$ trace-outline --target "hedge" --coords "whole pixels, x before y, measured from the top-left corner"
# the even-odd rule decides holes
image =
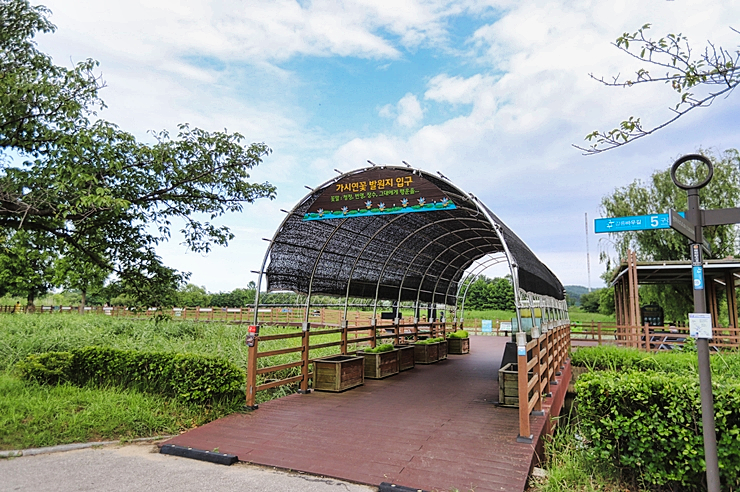
[[[705,468],[698,378],[694,376],[661,373],[652,371],[629,371],[624,373],[594,372],[583,375],[576,384],[578,414],[584,439],[598,457],[611,461],[628,473],[654,486],[685,490],[704,490]],[[736,490],[740,485],[740,382],[725,378],[714,385],[715,413],[721,480],[724,488]]]
[[[160,352],[147,352],[99,347],[85,347],[65,352],[51,352],[30,355],[16,366],[22,378],[46,384],[58,384],[67,382],[80,386],[89,385],[130,387],[146,392],[176,397],[186,402],[202,404],[211,402],[215,399],[234,397],[242,391],[245,383],[243,370],[223,359],[198,355]]]
[[[631,348],[608,346],[584,347],[573,351],[571,355],[571,365],[581,367],[586,367],[592,370],[611,370],[615,371],[638,370],[653,370],[678,374],[696,374],[698,364],[696,352],[669,351],[651,354]],[[714,353],[711,358],[711,365],[713,373],[719,375],[734,374],[740,378],[740,354],[736,352]]]

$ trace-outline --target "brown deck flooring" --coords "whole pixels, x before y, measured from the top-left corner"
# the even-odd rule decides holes
[[[524,491],[531,464],[535,461],[535,446],[516,442],[518,431],[518,409],[497,407],[498,393],[497,372],[507,337],[471,337],[471,353],[467,355],[451,355],[448,360],[430,365],[418,365],[413,369],[383,380],[366,380],[364,385],[341,393],[314,392],[307,395],[296,394],[264,403],[254,412],[228,416],[171,439],[167,443],[237,455],[240,461],[298,471],[372,485],[388,482],[427,490]],[[547,417],[531,417],[532,430],[536,443],[547,421]],[[555,392],[559,395],[565,390],[560,384]]]

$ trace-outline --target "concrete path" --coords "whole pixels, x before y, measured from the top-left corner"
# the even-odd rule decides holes
[[[0,491],[68,492],[109,490],[114,491],[142,491],[171,492],[214,490],[222,492],[236,491],[327,492],[368,492],[378,489],[327,478],[275,470],[269,468],[239,463],[229,466],[207,463],[195,460],[160,454],[156,445],[148,443],[111,446],[7,459],[0,460]]]

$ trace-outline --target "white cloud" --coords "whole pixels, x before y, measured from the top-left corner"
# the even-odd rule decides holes
[[[282,219],[277,208],[288,209],[305,194],[304,184],[313,186],[334,176],[335,166],[343,170],[364,165],[365,160],[398,164],[402,159],[427,170],[440,170],[457,184],[481,197],[567,284],[586,283],[583,257],[583,211],[595,219],[601,195],[670,163],[670,158],[699,146],[736,147],[740,100],[736,94],[710,108],[694,112],[667,129],[621,150],[584,159],[570,146],[595,128],[608,129],[630,115],[641,115],[646,125],[664,120],[672,101],[666,86],[615,89],[604,87],[587,76],[631,73],[637,64],[609,44],[619,35],[652,21],[654,36],[683,31],[697,47],[709,40],[734,49],[738,38],[728,27],[729,20],[740,18],[738,2],[686,0],[667,2],[568,0],[517,2],[506,0],[322,0],[178,1],[110,0],[106,2],[47,0],[59,32],[38,38],[41,48],[55,56],[57,64],[92,57],[100,60],[109,87],[102,94],[110,108],[101,115],[140,135],[147,129],[170,128],[182,120],[209,129],[239,130],[251,141],[266,141],[276,152],[252,176],[279,184],[278,200],[246,207],[244,215],[228,219],[246,233],[227,250],[215,250],[207,259],[175,252],[176,240],[163,250],[166,260],[175,254],[177,268],[194,271],[193,281],[215,291],[229,289],[258,266],[266,244],[258,238],[271,235]],[[454,48],[461,56],[425,73],[426,91],[413,79],[377,111],[378,116],[396,120],[392,130],[379,134],[354,128],[349,135],[327,133],[302,99],[311,82],[285,68],[285,60],[338,57],[388,61],[414,58],[414,52],[431,47],[435,56]],[[470,25],[488,24],[466,34],[452,22],[473,15]],[[219,275],[213,265],[223,265],[232,275]],[[468,43],[454,44],[452,37],[468,35]],[[592,238],[592,271],[595,255],[596,237]]]
[[[387,104],[379,109],[378,114],[384,118],[394,119],[399,126],[406,128],[412,128],[418,125],[424,117],[424,110],[415,95],[408,93],[404,97],[400,99],[396,105]]]
[[[415,127],[423,118],[424,113],[418,100],[415,95],[408,93],[397,103],[398,116],[397,119],[398,124],[404,127]]]
[[[493,78],[477,74],[466,79],[459,76],[451,77],[447,74],[439,74],[431,79],[428,84],[429,88],[424,95],[425,99],[456,104],[470,104],[480,97],[479,91],[489,89],[493,83]]]

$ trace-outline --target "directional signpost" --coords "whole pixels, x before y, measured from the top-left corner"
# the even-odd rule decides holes
[[[670,219],[668,213],[611,218],[604,218],[596,219],[594,229],[595,233],[606,233],[632,231],[649,230],[666,229],[670,228]]]
[[[595,219],[595,233],[604,233],[666,229],[673,229],[689,239],[690,256],[692,261],[692,284],[694,292],[694,312],[690,316],[692,334],[696,337],[698,361],[707,485],[708,492],[720,492],[719,470],[715,427],[708,340],[712,338],[711,321],[709,330],[706,326],[706,305],[702,249],[711,254],[710,246],[703,236],[703,226],[727,225],[740,223],[740,208],[709,210],[701,210],[699,202],[699,190],[708,184],[713,176],[713,167],[710,160],[700,154],[690,154],[679,158],[671,167],[671,177],[675,185],[687,191],[688,199],[688,211],[684,213],[671,210],[667,213],[627,217]],[[699,183],[685,184],[677,178],[676,171],[683,164],[690,161],[699,161],[707,167],[707,177]]]

